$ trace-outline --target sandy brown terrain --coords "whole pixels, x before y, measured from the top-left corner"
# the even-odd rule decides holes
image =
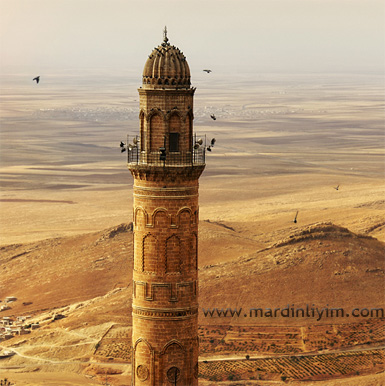
[[[298,372],[307,359],[293,360],[295,372],[287,374],[290,384],[351,385],[375,386],[384,384],[383,370],[376,358],[383,354],[384,328],[379,318],[300,318],[204,317],[203,308],[243,308],[282,308],[286,306],[342,307],[349,312],[354,308],[384,308],[384,262],[385,222],[383,122],[384,116],[381,79],[374,76],[301,76],[265,75],[252,82],[245,76],[222,81],[217,73],[209,82],[197,76],[195,104],[195,131],[218,139],[200,181],[200,295],[201,385],[228,384],[282,384],[279,360],[285,360],[285,355],[332,355],[353,349],[359,354],[345,374],[338,365],[328,378]],[[0,316],[28,315],[42,324],[39,330],[0,343],[1,347],[14,349],[18,355],[0,361],[0,373],[19,385],[97,385],[107,381],[115,385],[130,385],[130,329],[132,242],[129,224],[132,216],[132,179],[125,167],[125,156],[120,154],[118,145],[128,132],[137,133],[137,82],[125,83],[118,79],[99,85],[100,89],[83,80],[79,89],[72,82],[56,84],[53,76],[43,88],[30,89],[18,79],[13,85],[8,80],[2,94],[1,167],[0,300],[12,295],[18,298],[10,310],[1,312]],[[235,360],[233,374],[224,368],[225,359]],[[242,370],[246,354],[255,367]],[[54,314],[65,314],[65,319],[52,322]],[[333,357],[322,356],[316,360],[334,361]],[[214,112],[218,119],[214,122],[208,116]],[[266,365],[273,360],[278,361],[274,368]],[[292,223],[298,210],[298,223]]]
[[[383,308],[384,278],[383,243],[369,236],[359,236],[343,228],[327,224],[318,224],[303,229],[268,247],[257,250],[251,246],[246,256],[244,248],[234,253],[234,259],[200,267],[200,325],[201,375],[203,379],[219,382],[234,376],[234,380],[255,379],[279,381],[283,365],[289,379],[322,379],[326,375],[306,373],[313,360],[322,361],[328,370],[330,363],[334,363],[331,376],[339,377],[383,371],[381,358],[384,354],[385,329],[383,320],[377,317],[323,316],[259,317],[249,314],[250,309],[260,307],[264,309],[289,306],[303,307],[307,304],[317,307],[341,307],[348,313],[354,308]],[[20,245],[12,245],[2,248],[2,294],[12,294],[18,298],[2,315],[32,315],[28,322],[40,322],[41,328],[31,333],[2,342],[1,347],[14,350],[18,355],[2,360],[4,370],[9,369],[9,377],[14,372],[72,372],[95,377],[100,381],[107,371],[111,383],[118,385],[125,385],[130,376],[131,314],[132,234],[130,226],[123,224],[105,231]],[[225,253],[231,243],[223,243],[222,239],[244,239],[248,245],[247,238],[226,224],[201,222],[201,261],[211,255],[210,246],[215,246],[218,254]],[[205,315],[205,311],[216,308],[245,310],[238,316]],[[351,361],[349,372],[345,373],[341,366],[335,364],[335,355],[343,356],[344,370]],[[64,319],[53,321],[57,314],[64,315]],[[246,354],[250,356],[244,369]],[[306,360],[305,368],[301,363]]]

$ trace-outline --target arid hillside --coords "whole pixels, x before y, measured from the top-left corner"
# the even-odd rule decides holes
[[[334,308],[343,307],[348,314],[354,308],[376,307],[384,305],[384,277],[385,271],[384,244],[370,237],[357,235],[344,228],[328,223],[321,223],[306,227],[269,247],[243,256],[235,261],[210,265],[203,268],[200,275],[201,287],[201,306],[208,308],[243,308],[247,315],[236,319],[250,322],[248,308],[266,308],[303,307]],[[292,312],[287,318],[273,318],[275,322],[298,323],[298,317],[291,318]],[[264,323],[271,323],[271,318],[265,319]]]
[[[251,307],[282,307],[293,304],[297,306],[338,307],[350,308],[359,307],[374,307],[383,305],[385,266],[384,257],[384,243],[369,236],[356,235],[347,229],[328,223],[313,224],[270,246],[262,248],[260,243],[229,225],[204,221],[200,225],[200,303],[202,308]],[[122,224],[105,231],[20,245],[2,246],[0,260],[2,276],[0,287],[0,299],[10,296],[18,297],[10,310],[3,311],[2,315],[23,315],[66,306],[103,295],[117,288],[127,288],[131,283],[133,257],[131,224]]]
[[[384,341],[384,332],[378,317],[336,317],[298,316],[253,317],[248,311],[253,308],[272,309],[289,307],[342,308],[348,314],[354,308],[363,309],[384,308],[384,243],[369,236],[361,236],[329,223],[321,223],[308,226],[269,246],[265,246],[231,224],[202,221],[200,225],[200,326],[202,379],[222,381],[229,379],[224,366],[211,370],[218,358],[239,358],[247,353],[253,357],[261,354],[275,356],[316,352],[320,347],[315,341],[330,334],[321,348],[330,350],[363,345],[376,347]],[[43,380],[47,372],[80,374],[81,379],[98,382],[108,373],[109,381],[115,385],[129,384],[130,372],[130,349],[132,250],[132,224],[122,224],[101,232],[47,240],[28,244],[6,246],[1,249],[0,268],[2,273],[0,300],[10,295],[18,298],[0,316],[31,316],[29,322],[38,322],[41,327],[29,334],[18,336],[0,343],[4,350],[13,349],[17,354],[0,362],[8,368],[15,367],[18,372],[41,372]],[[243,309],[241,316],[205,315],[205,310],[226,309]],[[261,379],[280,380],[279,376],[267,368]],[[358,369],[364,374],[375,373],[367,362]],[[354,332],[355,328],[372,333],[358,339]],[[290,351],[284,338],[286,332],[292,335]],[[243,380],[242,365],[233,372]],[[340,335],[340,329],[349,330],[352,334]],[[213,259],[213,251],[224,259]],[[305,334],[300,328],[309,328]],[[60,315],[61,319],[55,320],[55,315]]]

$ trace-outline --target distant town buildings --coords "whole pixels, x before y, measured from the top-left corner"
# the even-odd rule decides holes
[[[0,342],[14,337],[14,336],[28,334],[39,326],[38,324],[26,323],[26,322],[29,317],[15,317],[17,318],[9,317],[3,317],[0,321]]]
[[[41,326],[37,323],[32,323],[28,322],[31,316],[18,316],[14,317],[8,316],[3,316],[0,320],[0,342],[9,339],[13,338],[14,336],[28,334],[33,330],[38,328]],[[0,306],[0,311],[4,311],[12,308],[8,304],[17,301],[17,298],[13,296],[9,296],[4,299],[5,304]]]

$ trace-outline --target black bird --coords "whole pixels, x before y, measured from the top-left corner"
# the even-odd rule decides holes
[[[211,146],[209,146],[208,148],[207,146],[207,150],[211,152],[212,150],[211,151]]]
[[[121,141],[120,143],[121,153],[125,152],[126,151],[125,144],[125,143]]]
[[[339,185],[336,186],[338,187],[334,187],[335,190],[339,190]]]
[[[32,79],[34,80],[32,81],[36,81],[37,85],[39,83],[40,77],[41,76],[38,76]]]
[[[209,146],[214,147],[216,140],[217,139],[213,138],[211,140],[211,145]]]
[[[297,223],[297,218],[298,212],[297,210],[295,217],[293,221],[295,223]]]
[[[213,71],[209,69],[208,69],[204,69],[203,71],[207,73],[209,73]]]
[[[213,114],[211,114],[210,117],[214,120],[216,120],[216,116]]]

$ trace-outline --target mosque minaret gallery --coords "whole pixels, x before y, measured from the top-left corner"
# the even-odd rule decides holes
[[[189,66],[183,54],[176,46],[170,45],[165,28],[163,42],[151,52],[144,66],[142,87],[138,89],[140,98],[140,133],[127,142],[128,158],[128,168],[134,178],[133,201],[134,255],[132,321],[132,385],[184,385],[198,385],[198,247],[198,180],[205,167],[205,144],[193,134],[193,99],[195,88],[191,87]]]

